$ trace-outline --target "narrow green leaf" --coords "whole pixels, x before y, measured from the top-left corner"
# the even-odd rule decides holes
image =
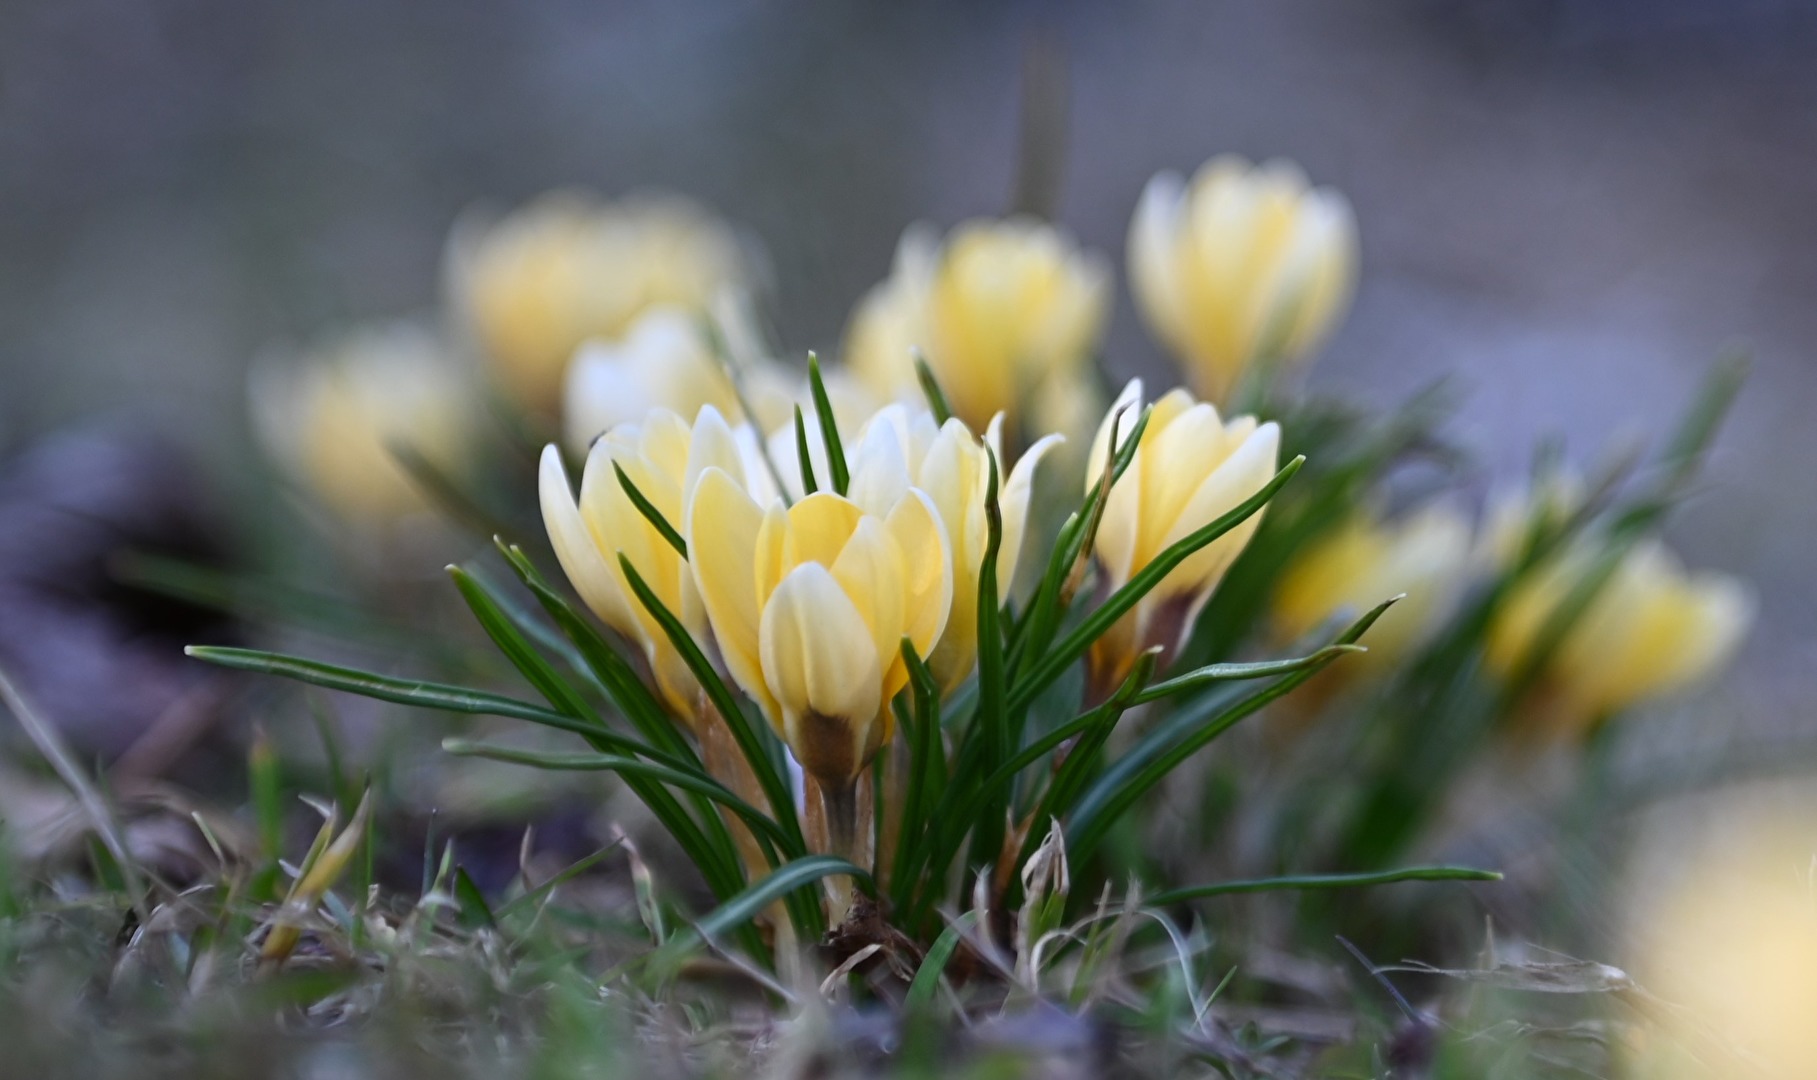
[[[792,790],[746,718],[736,699],[685,627],[643,580],[630,560],[621,553],[619,559],[627,579],[638,599],[657,621],[705,691],[731,732],[765,792],[775,819],[790,836],[792,848],[802,845]]]
[[[1209,897],[1253,892],[1322,890],[1366,887],[1410,881],[1500,881],[1504,876],[1499,872],[1452,866],[1427,866],[1403,868],[1381,872],[1319,875],[1302,875],[1232,881],[1170,890],[1148,898],[1146,902],[1149,906],[1163,907]]]
[[[1060,642],[1044,652],[1035,667],[1010,693],[1010,708],[1026,706],[1113,625],[1182,562],[1263,508],[1302,466],[1305,457],[1296,457],[1280,470],[1266,485],[1234,508],[1166,549],[1120,588]]]
[[[801,475],[804,494],[814,494],[819,490],[813,467],[809,440],[801,407],[797,404],[794,409],[794,426],[799,470]]]
[[[943,425],[954,415],[947,399],[923,352],[917,347],[912,347],[911,354],[919,385],[937,424]]]
[[[633,505],[683,559],[687,559],[687,547],[684,538],[668,521],[658,508],[646,498],[617,461],[612,461],[613,468],[621,488]]]
[[[909,779],[904,796],[901,826],[891,878],[892,892],[898,909],[906,909],[914,889],[920,881],[912,869],[918,865],[917,856],[929,827],[928,813],[944,779],[944,748],[941,735],[940,698],[934,677],[908,638],[904,637],[900,648],[910,674],[910,693],[913,704],[914,721],[908,742],[910,757]]]
[[[475,757],[554,771],[604,771],[626,776],[644,776],[681,789],[700,794],[735,813],[757,832],[776,844],[792,858],[806,853],[799,840],[793,840],[769,817],[705,774],[619,755],[603,754],[542,752],[448,737],[442,744],[444,751],[458,756]]]
[[[912,980],[903,1002],[905,1011],[913,1011],[931,1004],[947,965],[961,942],[966,931],[977,921],[977,911],[971,910],[963,913],[942,932],[925,955]]]
[[[1113,822],[1181,763],[1240,721],[1299,686],[1336,658],[1336,654],[1323,662],[1306,666],[1225,708],[1221,698],[1213,696],[1182,711],[1145,736],[1087,789],[1080,799],[1068,824],[1069,857],[1080,863],[1090,856]],[[1353,645],[1398,598],[1377,606],[1352,624],[1333,644]]]
[[[999,476],[995,454],[986,446],[988,469],[985,497],[986,543],[978,577],[977,633],[979,700],[973,725],[981,748],[981,770],[996,770],[1010,754],[1011,724],[1005,704],[1006,694],[1003,647],[999,618],[997,568],[1002,536],[1002,517],[998,497]],[[1002,847],[1005,819],[1013,793],[1013,776],[1007,784],[985,790],[973,832],[972,863],[994,868]]]
[[[827,458],[832,490],[843,497],[849,488],[849,473],[842,442],[816,353],[810,351],[808,355],[810,389]]]
[[[1365,647],[1357,645],[1331,645],[1302,657],[1260,662],[1211,664],[1147,687],[1131,702],[1133,706],[1192,691],[1217,683],[1258,679],[1288,674],[1332,660],[1343,654],[1368,652]]]

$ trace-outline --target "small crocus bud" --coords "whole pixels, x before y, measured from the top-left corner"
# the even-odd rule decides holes
[[[938,512],[926,495],[911,488],[881,514],[870,514],[851,500],[823,490],[785,507],[779,498],[764,505],[726,469],[708,468],[699,476],[687,514],[686,534],[695,583],[730,674],[758,703],[805,771],[827,789],[847,791],[891,733],[893,720],[886,704],[909,678],[900,643],[906,637],[923,656],[930,652],[945,625],[953,589],[952,559]]]
[[[1182,361],[1197,392],[1209,399],[1223,401],[1253,365],[1296,360],[1320,344],[1348,303],[1352,292],[1357,245],[1355,224],[1348,202],[1332,189],[1311,189],[1297,166],[1277,161],[1257,167],[1240,158],[1225,156],[1206,162],[1188,185],[1178,173],[1162,172],[1147,184],[1131,225],[1128,250],[1131,290],[1152,333]]]
[[[1565,634],[1538,674],[1556,726],[1579,732],[1620,710],[1697,682],[1725,663],[1738,645],[1752,617],[1753,600],[1740,581],[1715,573],[1690,574],[1661,543],[1646,540],[1629,550]],[[1581,544],[1534,569],[1520,581],[1499,610],[1487,636],[1486,659],[1491,670],[1504,677],[1524,667],[1551,619],[1592,566],[1593,552]]]
[[[690,491],[709,467],[741,487],[748,484],[764,498],[775,491],[757,458],[756,437],[748,427],[732,428],[711,405],[702,409],[692,427],[671,411],[654,410],[640,424],[617,426],[595,442],[587,458],[577,503],[557,447],[546,447],[540,464],[539,493],[545,526],[565,574],[592,611],[645,654],[658,690],[676,717],[694,725],[702,709],[699,684],[654,617],[637,598],[618,559],[623,554],[668,610],[679,618],[697,640],[706,640],[707,620],[686,559],[636,505],[617,477],[619,469],[672,527],[679,527]]]
[[[861,431],[849,455],[851,470],[850,498],[871,513],[883,514],[913,486],[926,494],[936,508],[951,545],[953,564],[952,603],[944,631],[928,663],[944,692],[951,693],[970,673],[976,662],[980,576],[988,545],[987,498],[992,456],[997,460],[1001,528],[994,602],[1000,605],[1006,600],[1019,561],[1035,469],[1047,451],[1062,440],[1054,434],[1035,442],[1006,475],[1002,471],[1002,416],[994,418],[982,441],[956,416],[941,426],[928,411],[899,404],[881,409]]]
[[[1176,388],[1157,401],[1127,470],[1110,491],[1095,541],[1096,558],[1111,592],[1119,588],[1170,547],[1215,520],[1263,488],[1276,472],[1280,433],[1275,422],[1260,424],[1250,415],[1223,421],[1214,405],[1196,400],[1186,390]],[[1139,656],[1153,646],[1163,649],[1162,664],[1180,646],[1219,581],[1254,533],[1261,520],[1260,511],[1183,561],[1092,646],[1088,662],[1093,694],[1103,695],[1124,679]],[[1142,407],[1142,382],[1132,379],[1107,415],[1090,456],[1095,471],[1109,457],[1113,421],[1121,444]]]
[[[1062,401],[1089,390],[1089,363],[1102,333],[1110,299],[1110,274],[1101,257],[1081,250],[1067,233],[1030,218],[962,223],[941,244],[927,228],[914,226],[902,237],[891,276],[862,299],[848,327],[844,352],[846,363],[885,398],[919,397],[913,354],[921,351],[957,415],[977,431],[1002,412],[1013,426],[1046,418],[1026,416],[1031,403]]]
[[[400,450],[417,454],[441,469],[458,471],[468,460],[475,413],[468,385],[440,338],[417,324],[395,323],[357,329],[317,349],[292,357],[274,356],[254,367],[249,387],[255,429],[275,461],[331,510],[350,521],[384,526],[429,511],[429,504],[397,454]]]
[[[609,203],[574,191],[550,194],[493,223],[466,218],[453,230],[446,261],[446,277],[453,306],[469,327],[499,386],[525,407],[547,413],[555,410],[570,360],[586,340],[621,338],[647,308],[667,305],[691,312],[705,311],[721,290],[738,285],[748,274],[748,259],[733,231],[692,202],[673,196],[642,196]]]
[[[1472,529],[1467,517],[1450,505],[1434,505],[1394,523],[1361,512],[1295,559],[1284,575],[1274,597],[1272,618],[1275,635],[1283,641],[1296,641],[1338,617],[1355,617],[1393,596],[1404,596],[1371,627],[1361,663],[1378,669],[1406,657],[1447,614],[1466,579],[1472,557]]]

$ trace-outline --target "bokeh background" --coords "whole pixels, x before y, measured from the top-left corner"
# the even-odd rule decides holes
[[[1066,59],[1071,104],[1060,219],[1120,264],[1128,217],[1148,176],[1223,152],[1290,157],[1352,198],[1361,222],[1363,261],[1358,303],[1312,374],[1312,387],[1386,406],[1449,374],[1464,402],[1451,433],[1481,456],[1486,477],[1520,470],[1537,439],[1561,435],[1579,461],[1627,436],[1663,429],[1724,347],[1749,346],[1756,366],[1700,495],[1676,518],[1670,537],[1689,562],[1741,573],[1758,584],[1763,614],[1728,690],[1688,729],[1707,740],[1793,739],[1810,727],[1811,672],[1817,665],[1817,584],[1809,556],[1817,515],[1817,81],[1817,6],[1786,0],[1437,0],[919,4],[330,0],[8,0],[0,5],[0,452],[94,416],[163,433],[200,462],[205,499],[252,484],[243,372],[262,347],[358,319],[431,310],[449,223],[473,203],[513,204],[551,187],[673,188],[701,199],[760,238],[771,257],[771,311],[793,349],[835,346],[850,305],[883,274],[904,225],[1002,212],[1013,184],[1020,70],[1030,40],[1049,39]],[[1107,361],[1117,373],[1160,372],[1163,361],[1122,299],[1113,323]]]

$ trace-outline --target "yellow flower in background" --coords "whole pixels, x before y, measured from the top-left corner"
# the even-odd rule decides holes
[[[1433,505],[1400,521],[1391,522],[1360,513],[1295,559],[1282,578],[1274,597],[1272,619],[1279,640],[1296,641],[1337,617],[1355,617],[1397,594],[1406,597],[1382,615],[1368,635],[1365,662],[1375,667],[1401,659],[1444,617],[1464,582],[1472,560],[1472,529],[1468,518],[1451,506]]]
[[[746,283],[749,259],[731,229],[688,200],[668,195],[645,195],[609,202],[573,191],[548,194],[494,223],[468,219],[458,224],[450,240],[446,272],[451,301],[491,366],[496,382],[524,406],[544,412],[554,412],[567,368],[577,349],[591,338],[621,338],[640,314],[662,304],[693,312],[705,311],[720,291]]]
[[[928,663],[943,690],[950,693],[968,676],[976,662],[980,573],[988,545],[987,498],[991,454],[998,461],[1001,529],[995,602],[1000,605],[1006,600],[1019,561],[1035,471],[1045,453],[1062,440],[1053,434],[1036,442],[1007,473],[1002,471],[1002,416],[995,417],[981,442],[957,416],[940,425],[929,411],[898,404],[884,408],[865,425],[848,454],[851,478],[848,494],[852,501],[872,514],[883,516],[913,487],[925,493],[937,511],[952,550],[952,604],[944,630]]]
[[[639,421],[654,408],[668,409],[686,417],[696,415],[702,406],[710,405],[726,416],[740,417],[736,390],[724,363],[715,355],[696,317],[678,308],[653,307],[637,318],[620,340],[594,339],[580,346],[568,371],[563,399],[564,433],[570,447],[583,451],[594,438],[617,425]]]
[[[847,328],[844,362],[885,399],[919,397],[911,350],[921,349],[956,414],[976,431],[1003,412],[1013,427],[1030,418],[1030,405],[1090,392],[1090,361],[1102,335],[1110,300],[1110,273],[1101,257],[1081,250],[1067,233],[1030,218],[970,221],[955,228],[943,243],[926,227],[911,227],[902,237],[891,276],[862,298]]]
[[[952,559],[938,512],[925,494],[910,488],[881,514],[869,513],[853,501],[824,490],[785,507],[779,498],[764,504],[725,468],[706,468],[694,490],[684,526],[696,585],[729,673],[758,703],[805,771],[826,787],[846,790],[893,732],[887,702],[908,680],[899,645],[905,636],[926,656],[945,627],[953,589]]]
[[[1646,699],[1658,697],[1702,679],[1729,659],[1752,618],[1752,600],[1739,581],[1718,573],[1689,574],[1661,543],[1646,540],[1629,552],[1566,634],[1540,676],[1556,701],[1559,721],[1576,729]],[[1503,604],[1489,630],[1486,658],[1491,670],[1505,677],[1523,665],[1548,621],[1589,567],[1593,553],[1580,546],[1527,574]]]
[[[1812,1075],[1817,1046],[1817,911],[1812,902],[1812,868],[1817,849],[1808,812],[1778,816],[1755,808],[1742,812],[1716,807],[1721,826],[1687,861],[1684,822],[1678,821],[1651,856],[1670,877],[1636,896],[1633,974],[1657,1006],[1647,1010],[1658,1024],[1628,1056],[1629,1075],[1668,1080],[1726,1080],[1742,1076],[1764,1080],[1802,1080]]]
[[[1188,185],[1177,172],[1156,175],[1145,188],[1132,223],[1128,244],[1131,290],[1152,333],[1183,362],[1197,392],[1211,400],[1224,400],[1253,364],[1295,360],[1320,345],[1351,300],[1358,238],[1348,201],[1330,188],[1311,188],[1298,167],[1283,161],[1254,166],[1239,157],[1221,156],[1204,164]]]
[[[1096,557],[1113,591],[1122,586],[1166,549],[1231,510],[1265,486],[1276,473],[1280,434],[1275,422],[1260,424],[1250,415],[1223,421],[1214,405],[1196,400],[1185,389],[1175,389],[1157,401],[1130,466],[1109,494],[1096,539]],[[1089,660],[1093,685],[1103,692],[1122,680],[1141,652],[1158,645],[1171,654],[1184,639],[1214,589],[1260,525],[1260,511],[1180,564],[1092,646]],[[1123,410],[1118,428],[1120,444],[1142,410],[1142,381],[1131,380],[1103,422],[1088,460],[1093,464],[1086,488],[1096,482],[1109,452],[1112,420]]]
[[[440,468],[458,471],[469,458],[474,412],[469,386],[441,339],[420,325],[402,322],[358,328],[314,350],[291,356],[274,355],[254,366],[249,386],[255,432],[277,462],[333,511],[349,520],[386,523],[429,510],[427,501],[393,449],[405,446]]]
[[[614,465],[621,467],[636,488],[674,528],[680,526],[689,495],[705,469],[767,499],[776,491],[756,456],[756,435],[747,427],[732,428],[711,406],[702,409],[692,427],[669,410],[654,410],[639,424],[617,426],[595,443],[586,461],[577,503],[558,449],[552,445],[543,450],[538,491],[546,530],[567,578],[594,613],[643,652],[661,695],[677,716],[692,723],[702,710],[697,681],[656,620],[637,599],[619,562],[621,552],[663,603],[699,641],[706,641],[707,619],[686,560],[636,507],[618,480]]]

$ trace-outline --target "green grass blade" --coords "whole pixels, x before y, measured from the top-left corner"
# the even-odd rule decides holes
[[[1262,509],[1299,469],[1305,459],[1298,456],[1281,469],[1265,486],[1228,512],[1166,549],[1106,600],[1058,644],[1042,651],[1034,669],[1016,685],[1010,696],[1011,709],[1025,707],[1115,623],[1182,562]]]
[[[913,704],[914,723],[909,732],[910,766],[891,881],[893,898],[898,909],[906,909],[918,881],[912,869],[917,865],[917,856],[929,827],[929,811],[943,786],[945,762],[941,731],[940,698],[934,677],[906,636],[900,648],[910,673],[910,694]]]
[[[829,855],[813,855],[787,863],[725,902],[686,931],[675,936],[652,957],[651,964],[657,971],[673,971],[681,959],[705,942],[736,928],[747,925],[771,904],[826,877],[842,874],[853,877],[866,892],[873,889],[869,875],[848,861]]]
[[[1381,872],[1319,875],[1303,875],[1241,880],[1175,889],[1146,898],[1149,906],[1163,907],[1215,896],[1272,891],[1301,891],[1357,888],[1411,881],[1500,881],[1504,876],[1499,872],[1455,866],[1426,866],[1403,868]]]
[[[811,350],[808,355],[810,389],[819,424],[821,436],[826,453],[832,490],[843,497],[849,486],[849,473],[842,442],[828,393],[825,386],[817,355]]]
[[[977,919],[977,911],[966,911],[951,923],[940,935],[925,955],[912,980],[903,1002],[904,1010],[912,1011],[931,1005],[946,967],[962,940],[965,933]]]

